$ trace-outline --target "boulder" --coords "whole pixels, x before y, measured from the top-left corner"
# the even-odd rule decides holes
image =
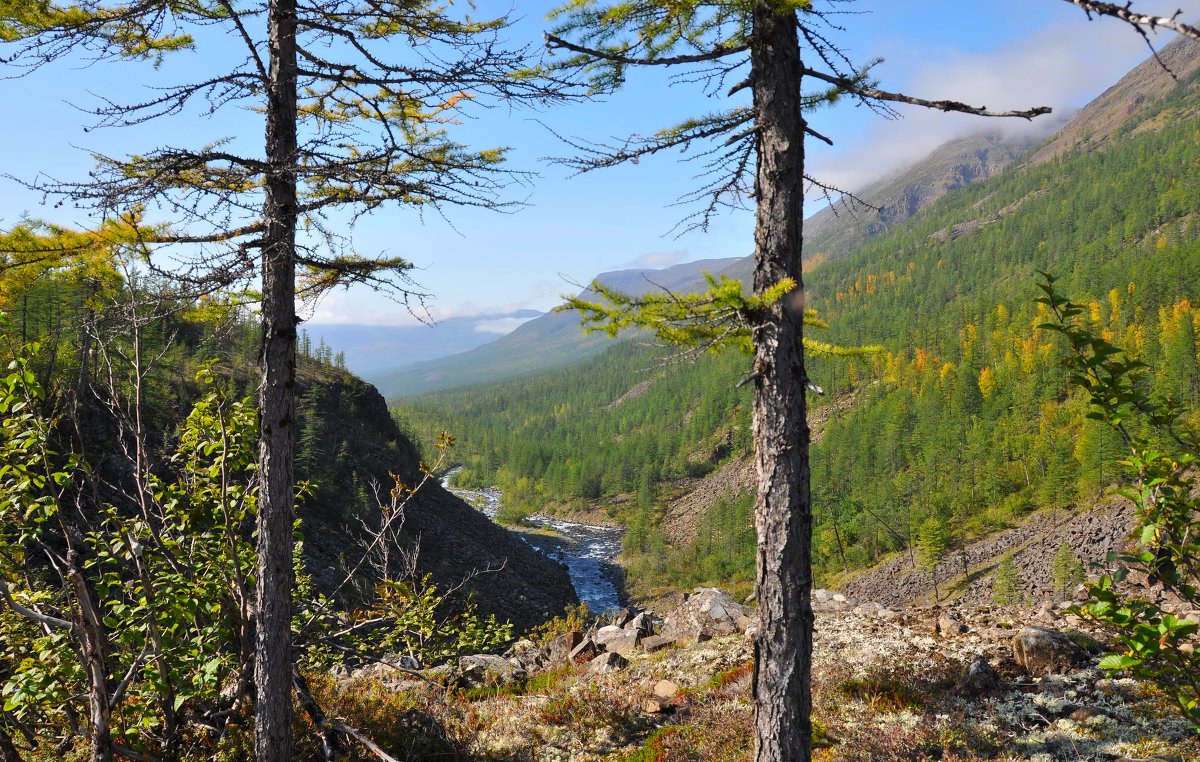
[[[585,638],[571,651],[568,658],[571,663],[578,664],[589,662],[599,654],[602,649],[590,638]]]
[[[597,656],[590,661],[587,668],[589,672],[599,674],[611,672],[626,667],[629,663],[624,657],[617,653],[613,652],[606,652]]]
[[[653,653],[668,647],[677,643],[678,641],[676,637],[665,635],[647,636],[641,640],[640,645],[642,649],[645,653]]]
[[[561,664],[569,661],[573,650],[582,642],[582,634],[577,631],[570,631],[554,638],[546,644],[547,661],[552,664]]]
[[[675,683],[669,680],[664,679],[658,681],[652,690],[656,698],[668,700],[673,699],[679,693],[679,686]]]
[[[1015,661],[1029,674],[1035,676],[1068,672],[1075,666],[1087,661],[1087,654],[1069,638],[1056,630],[1035,626],[1023,628],[1012,640],[1012,648]]]
[[[639,632],[644,636],[653,634],[653,621],[651,616],[644,612],[634,617],[623,626],[627,630],[635,630]]]
[[[717,637],[743,632],[752,621],[753,610],[737,602],[725,591],[714,588],[700,588],[677,608],[665,621],[662,630],[662,635],[674,637],[681,642],[697,642]]]
[[[625,627],[633,617],[633,613],[627,608],[619,608],[612,613],[610,623],[615,626],[621,628]]]
[[[1053,624],[1056,620],[1060,618],[1058,614],[1055,610],[1053,604],[1049,602],[1044,602],[1033,617],[1034,621],[1044,624]]]
[[[998,674],[983,655],[977,655],[973,660],[957,685],[959,691],[969,696],[977,696],[994,690],[1000,687],[1001,682]]]
[[[665,712],[672,708],[670,704],[659,699],[645,699],[642,704],[643,711],[647,714],[657,714]]]
[[[525,670],[517,666],[510,660],[500,656],[481,654],[462,656],[459,661],[459,673],[461,682],[469,687],[500,684],[525,676]]]
[[[967,631],[968,627],[952,612],[947,611],[941,613],[938,617],[935,624],[935,632],[943,637],[949,637],[958,635]]]
[[[601,644],[606,651],[626,655],[631,654],[635,652],[643,637],[641,632],[635,629],[627,628],[618,631],[615,635],[611,635],[605,638]]]
[[[622,627],[614,625],[608,625],[600,627],[593,635],[592,639],[599,645],[603,646],[610,638],[619,636],[623,631]]]

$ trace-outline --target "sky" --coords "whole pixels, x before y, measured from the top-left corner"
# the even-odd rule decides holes
[[[510,188],[506,198],[525,203],[515,214],[447,208],[442,216],[395,209],[380,211],[360,221],[351,234],[360,253],[400,255],[417,265],[412,277],[431,295],[431,317],[493,316],[525,308],[546,310],[601,272],[632,267],[660,267],[691,260],[747,255],[752,251],[752,213],[743,209],[718,216],[707,231],[677,234],[676,225],[690,210],[674,203],[694,185],[699,166],[676,154],[657,156],[626,166],[579,175],[546,159],[572,153],[553,133],[600,142],[664,128],[689,115],[717,110],[723,105],[686,86],[670,86],[662,70],[630,73],[625,89],[600,101],[576,103],[544,110],[474,109],[454,131],[454,138],[479,148],[509,146],[509,167],[537,174],[528,184]],[[1004,109],[1049,105],[1060,115],[1087,103],[1149,54],[1143,40],[1115,20],[1090,21],[1065,0],[860,0],[833,38],[856,63],[884,58],[874,71],[883,89]],[[197,50],[173,54],[157,69],[139,62],[56,62],[24,77],[0,79],[0,96],[7,105],[0,121],[0,144],[4,147],[0,181],[0,227],[9,227],[25,214],[67,225],[87,225],[87,214],[26,190],[10,178],[29,180],[40,174],[66,179],[87,177],[93,151],[111,154],[143,151],[181,139],[194,146],[228,135],[236,145],[259,146],[255,115],[230,111],[131,128],[83,129],[90,119],[81,109],[103,97],[143,97],[154,84],[196,77],[212,64],[214,51],[199,44]],[[951,137],[985,129],[1029,129],[1023,125],[900,107],[901,119],[888,120],[849,102],[810,115],[811,126],[834,139],[833,148],[809,140],[809,173],[842,188],[855,189],[914,162]],[[415,318],[393,303],[358,288],[331,293],[304,315],[311,324],[412,324]],[[510,8],[516,21],[507,34],[513,44],[539,44],[552,3],[544,0],[478,1],[476,16],[501,13]],[[1200,18],[1200,0],[1140,0],[1135,6],[1143,12],[1168,13],[1182,7],[1186,19]],[[516,318],[480,323],[496,333],[520,324]],[[1152,39],[1158,47],[1171,39],[1160,34]]]

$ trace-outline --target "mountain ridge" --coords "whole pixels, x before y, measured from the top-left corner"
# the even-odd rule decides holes
[[[609,347],[612,341],[605,334],[584,335],[580,329],[578,316],[570,312],[551,312],[529,321],[497,340],[451,356],[416,364],[390,372],[374,372],[368,376],[388,399],[415,395],[488,381],[496,381],[534,372],[548,370],[594,356]],[[656,288],[679,289],[699,283],[702,271],[720,271],[735,263],[737,258],[696,260],[660,269],[638,268],[601,273],[594,279],[628,293],[642,294]],[[581,293],[586,296],[592,290],[585,286]]]

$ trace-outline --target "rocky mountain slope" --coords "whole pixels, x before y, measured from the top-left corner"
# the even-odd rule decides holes
[[[868,238],[909,219],[948,193],[960,188],[991,178],[1023,156],[1047,134],[1050,128],[1044,125],[1040,130],[1035,129],[1012,133],[984,132],[958,138],[948,142],[908,168],[855,191],[855,195],[878,209],[870,209],[850,202],[827,207],[805,221],[806,259],[837,259]]]
[[[1174,89],[1176,79],[1183,81],[1200,68],[1200,42],[1180,37],[1160,50],[1157,60],[1150,58],[1137,66],[1078,113],[1065,128],[1024,160],[1030,164],[1044,163],[1073,150],[1095,150],[1117,135],[1121,127],[1139,114],[1148,110]]]
[[[302,374],[300,386],[300,476],[317,484],[312,498],[301,504],[306,560],[318,586],[332,589],[344,575],[347,561],[363,551],[356,539],[360,535],[358,517],[373,522],[376,488],[386,497],[395,472],[410,486],[421,481],[416,448],[397,427],[377,389],[346,373],[325,371],[319,375]],[[512,621],[520,632],[559,613],[578,600],[564,567],[539,553],[430,479],[423,484],[405,509],[404,542],[418,548],[416,571],[419,577],[427,574],[443,591],[464,583],[459,597],[472,596],[481,613]]]

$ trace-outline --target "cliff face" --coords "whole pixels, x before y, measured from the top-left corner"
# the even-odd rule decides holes
[[[330,372],[300,379],[300,431],[298,475],[315,483],[315,494],[301,506],[306,561],[319,587],[328,589],[337,584],[361,551],[356,538],[362,534],[361,520],[373,525],[377,522],[376,491],[385,498],[393,483],[390,473],[398,474],[407,484],[416,484],[420,479],[418,451],[392,420],[383,398],[374,387],[346,373]],[[441,590],[462,585],[458,597],[471,596],[481,613],[512,621],[519,632],[559,614],[577,599],[564,566],[542,555],[429,478],[405,508],[404,542],[418,548],[416,575],[428,574]]]
[[[955,139],[941,146],[915,165],[856,192],[856,196],[879,209],[853,208],[827,208],[810,217],[805,224],[805,258],[837,259],[868,238],[907,220],[951,191],[992,177],[1024,155],[1036,142],[1035,134],[1013,135],[982,133]]]

